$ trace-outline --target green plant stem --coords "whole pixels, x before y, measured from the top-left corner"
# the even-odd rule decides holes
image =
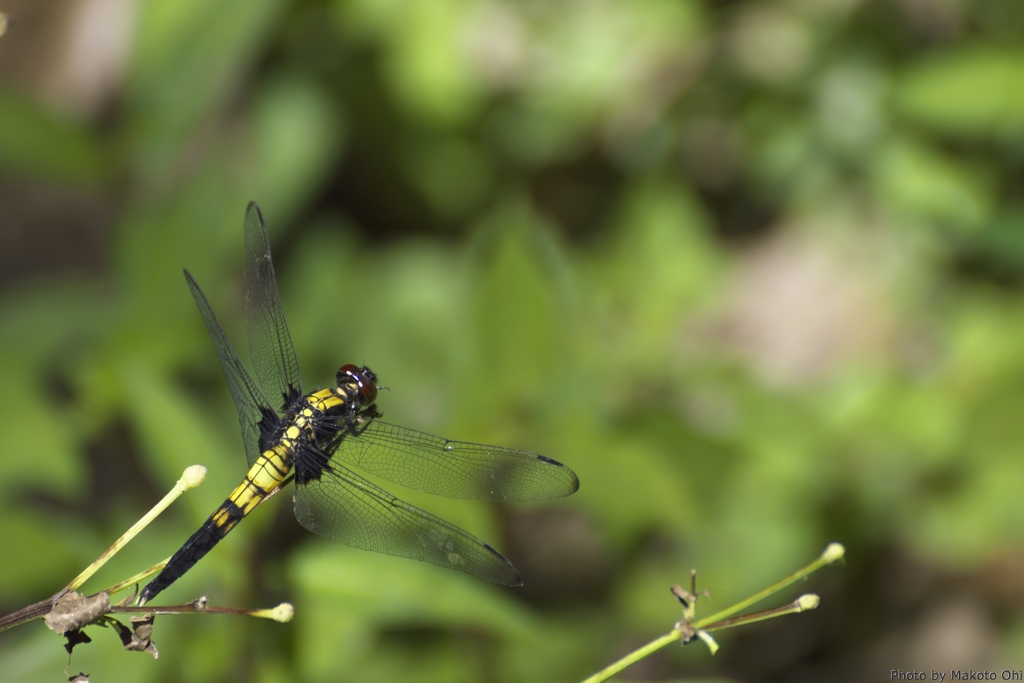
[[[160,514],[184,492],[202,483],[206,475],[206,467],[194,465],[186,469],[171,491],[156,505],[140,519],[91,564],[73,580],[69,583],[64,592],[76,590],[118,552],[123,547]]]
[[[140,582],[162,570],[170,560],[170,556],[163,561],[124,580],[106,589],[107,595],[112,595],[133,585]]]
[[[742,616],[711,623],[699,630],[714,631],[757,622],[784,615],[797,613],[816,608],[819,601],[818,596],[811,594],[802,596],[792,603],[788,605]]]
[[[599,683],[608,679],[640,660],[671,643],[678,641],[680,634],[680,629],[675,629],[620,659],[599,672],[586,679],[581,683]]]
[[[717,630],[776,617],[786,614],[796,613],[817,607],[818,596],[806,595],[786,606],[731,619],[729,617],[801,579],[817,570],[842,558],[845,552],[841,544],[833,543],[828,546],[818,558],[807,566],[748,599],[707,618],[691,624],[681,623],[670,632],[652,641],[584,680],[582,683],[601,683],[652,653],[680,639],[686,627],[696,632],[699,637],[703,631]],[[710,636],[700,638],[706,642]]]
[[[201,484],[206,476],[206,468],[199,465],[193,465],[186,469],[171,491],[155,506],[139,520],[109,548],[64,588],[49,598],[25,607],[13,613],[0,617],[0,632],[35,619],[44,617],[52,611],[54,602],[69,592],[78,588],[144,528],[184,492]],[[166,560],[161,565],[156,565],[112,587],[108,592],[115,592],[152,574],[166,564]]]
[[[288,603],[283,603],[274,608],[257,610],[252,610],[224,607],[201,605],[197,602],[185,605],[153,607],[147,606],[140,607],[129,605],[111,605],[106,614],[119,613],[132,613],[153,614],[157,615],[201,613],[239,615],[275,620],[281,622],[290,621],[294,611],[292,605]]]
[[[815,561],[766,589],[743,601],[697,622],[692,626],[696,629],[700,629],[709,624],[724,620],[729,617],[774,594],[823,567],[836,561],[841,558],[843,554],[842,547],[837,544],[830,544],[820,556]]]

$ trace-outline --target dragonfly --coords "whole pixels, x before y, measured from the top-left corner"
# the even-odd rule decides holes
[[[506,502],[546,501],[570,495],[579,489],[578,477],[570,468],[546,456],[516,449],[449,440],[382,421],[376,402],[380,378],[369,367],[345,363],[336,373],[334,386],[303,394],[298,362],[280,301],[265,222],[257,203],[249,202],[244,219],[244,276],[246,288],[246,324],[255,380],[240,360],[196,281],[186,269],[183,273],[215,348],[237,410],[249,470],[239,485],[170,559],[157,577],[140,592],[139,605],[145,604],[184,575],[262,501],[293,477],[295,485],[293,501],[297,522],[311,532],[352,547],[427,562],[506,586],[522,586],[521,575],[497,549],[454,525],[401,500],[357,473],[355,469],[412,489],[445,497]]]

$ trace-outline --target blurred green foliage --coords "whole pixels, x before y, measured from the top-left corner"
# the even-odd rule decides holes
[[[847,544],[850,567],[825,582],[819,612],[755,628],[748,641],[725,634],[716,661],[699,648],[665,651],[639,675],[660,681],[687,671],[750,680],[787,680],[791,669],[876,679],[877,642],[902,643],[880,667],[942,666],[913,659],[919,615],[966,583],[991,619],[981,665],[1009,662],[1024,630],[1019,569],[1024,561],[1024,195],[1024,4],[1000,0],[873,2],[863,0],[519,2],[480,0],[149,0],[138,3],[125,76],[106,115],[69,115],[15,84],[0,84],[0,179],[5,185],[95,196],[113,216],[105,262],[22,278],[0,299],[0,431],[5,439],[0,493],[0,604],[12,610],[55,592],[118,536],[192,463],[206,464],[211,475],[92,581],[96,591],[170,554],[223,499],[244,472],[236,420],[212,349],[180,273],[191,270],[245,357],[240,260],[243,207],[256,198],[268,219],[284,304],[308,387],[327,385],[339,363],[367,363],[391,389],[379,400],[388,420],[448,436],[526,448],[563,460],[579,473],[582,490],[568,501],[512,508],[393,492],[493,542],[522,569],[527,587],[519,594],[432,567],[324,544],[295,525],[286,495],[263,507],[163,597],[250,608],[294,601],[296,620],[287,626],[205,615],[156,620],[159,661],[121,651],[111,633],[75,651],[71,666],[106,681],[561,681],[581,678],[671,626],[679,614],[667,589],[695,567],[718,604],[745,596],[805,563],[833,539]],[[39,623],[0,635],[0,669],[10,681],[55,680],[66,661],[59,641]]]

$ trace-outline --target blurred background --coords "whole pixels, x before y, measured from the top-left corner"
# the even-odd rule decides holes
[[[245,359],[241,226],[247,200],[259,200],[269,224],[280,288],[308,389],[329,385],[339,364],[368,363],[391,389],[378,400],[387,420],[445,436],[530,449],[568,463],[583,482],[577,496],[548,504],[508,506],[433,498],[388,485],[389,490],[489,540],[521,569],[526,586],[515,591],[415,562],[346,549],[308,534],[294,521],[288,492],[261,508],[160,600],[176,605],[206,594],[212,604],[256,609],[291,600],[297,615],[289,625],[210,615],[157,618],[158,659],[123,651],[114,633],[90,627],[93,644],[76,648],[69,671],[101,681],[577,681],[672,627],[681,611],[668,589],[695,569],[715,603],[699,603],[698,617],[745,597],[814,559],[831,540],[846,544],[847,565],[825,569],[763,608],[815,591],[824,598],[818,611],[719,634],[720,652],[670,646],[622,675],[636,681],[887,681],[890,669],[1022,669],[1024,660],[1024,4],[1010,0],[572,0],[564,2],[462,0],[7,0],[0,58],[0,613],[53,595],[165,493],[190,463],[209,467],[207,484],[187,494],[85,587],[96,592],[170,555],[241,479],[245,464],[233,402],[180,270],[192,271]],[[0,634],[3,681],[59,681],[67,660],[60,639],[37,622]]]

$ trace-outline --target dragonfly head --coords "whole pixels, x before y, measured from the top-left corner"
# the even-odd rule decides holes
[[[357,387],[362,397],[362,406],[366,407],[373,404],[377,396],[377,376],[371,369],[366,366],[359,367],[353,364],[347,364],[340,367],[336,376],[336,381],[339,388],[350,387]]]

